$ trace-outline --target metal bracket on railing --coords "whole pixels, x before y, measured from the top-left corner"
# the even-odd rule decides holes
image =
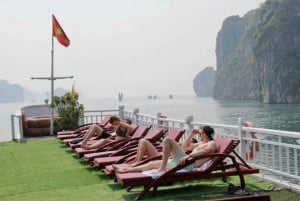
[[[140,109],[136,108],[133,110],[134,120],[135,118],[135,123],[138,124],[138,116],[139,110]]]
[[[167,117],[168,116],[161,114],[163,113],[159,112],[157,114],[157,118],[156,122],[158,127],[165,128],[163,127],[167,128],[169,125],[167,119],[166,121]]]
[[[159,111],[157,114],[157,122],[156,122],[159,128],[161,126],[160,123],[161,123],[160,119],[162,115],[161,111],[160,113]]]
[[[119,115],[121,119],[124,119],[125,114],[124,116],[124,114],[125,106],[121,105],[120,107],[119,105]]]
[[[238,124],[237,135],[240,140],[239,147],[239,151],[238,149],[239,154],[242,158],[246,159],[246,141],[242,139],[245,137],[246,133],[243,131],[242,132],[242,128],[244,124],[245,120],[242,118],[238,118]]]

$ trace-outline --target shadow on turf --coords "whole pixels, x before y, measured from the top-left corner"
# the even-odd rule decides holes
[[[154,196],[152,190],[147,193],[143,200],[166,200],[173,201],[196,200],[203,200],[201,201],[217,198],[224,198],[225,196],[229,197],[230,196],[227,192],[227,184],[223,184],[225,185],[214,185],[216,186],[208,185],[190,185],[178,186],[180,185],[166,186],[158,187],[158,191],[157,192]],[[140,188],[135,188],[131,190],[132,191],[127,194],[123,195],[124,200],[134,200],[142,190],[141,186]]]

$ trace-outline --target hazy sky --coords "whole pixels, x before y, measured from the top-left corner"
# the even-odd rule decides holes
[[[83,97],[101,97],[116,96],[120,91],[126,96],[146,96],[150,94],[155,94],[159,96],[167,96],[171,94],[194,94],[193,87],[193,79],[204,67],[216,65],[215,52],[216,37],[224,19],[229,16],[236,15],[242,16],[249,11],[258,7],[266,0],[86,0],[0,0],[0,17],[1,21],[0,40],[0,60],[1,70],[0,79],[4,79],[11,83],[20,84],[32,90],[41,92],[50,91],[50,81],[42,80],[31,80],[30,77],[50,76],[51,68],[52,13],[54,14],[71,41],[70,47],[65,48],[54,39],[54,76],[74,76],[76,90],[80,92]],[[70,89],[73,83],[71,79],[55,81],[55,88],[60,87]]]

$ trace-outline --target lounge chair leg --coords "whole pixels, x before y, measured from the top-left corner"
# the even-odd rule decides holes
[[[152,187],[152,185],[147,185],[149,186],[144,186],[144,190],[137,196],[135,200],[141,200],[145,195]],[[154,186],[153,188],[155,188]],[[156,188],[157,190],[157,187]]]
[[[225,184],[227,181],[227,177],[225,175],[223,178],[222,176],[222,180]],[[224,167],[222,169],[223,174],[224,173],[226,172],[226,171]],[[223,163],[222,166],[224,165]]]
[[[244,191],[245,187],[245,180],[243,175],[239,175],[241,184],[241,187]]]
[[[134,186],[130,186],[126,188],[126,191],[129,192],[133,187]]]
[[[153,196],[156,196],[158,186],[154,186],[153,189]]]

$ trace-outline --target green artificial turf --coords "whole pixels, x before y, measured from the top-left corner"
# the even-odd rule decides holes
[[[58,139],[50,139],[46,140],[37,140],[20,143],[13,142],[0,144],[0,201],[36,201],[55,201],[60,200],[64,201],[85,200],[90,201],[99,200],[103,201],[118,200],[134,200],[137,195],[142,189],[142,187],[132,189],[132,191],[128,192],[100,171],[93,168],[82,160],[77,158],[77,155],[72,152],[70,148],[64,145]],[[160,187],[158,192],[155,197],[149,192],[143,200],[168,200],[172,201],[195,200],[211,200],[234,196],[227,193],[227,188],[229,183],[233,183],[237,185],[239,181],[237,177],[228,178],[228,182],[224,183],[219,179],[196,181],[190,181],[176,184],[176,185]],[[300,201],[300,196],[285,190],[280,190],[268,192],[266,190],[274,188],[273,185],[250,177],[246,177],[247,191],[251,194],[270,194],[272,197],[272,201],[282,201],[287,200],[296,201]]]

